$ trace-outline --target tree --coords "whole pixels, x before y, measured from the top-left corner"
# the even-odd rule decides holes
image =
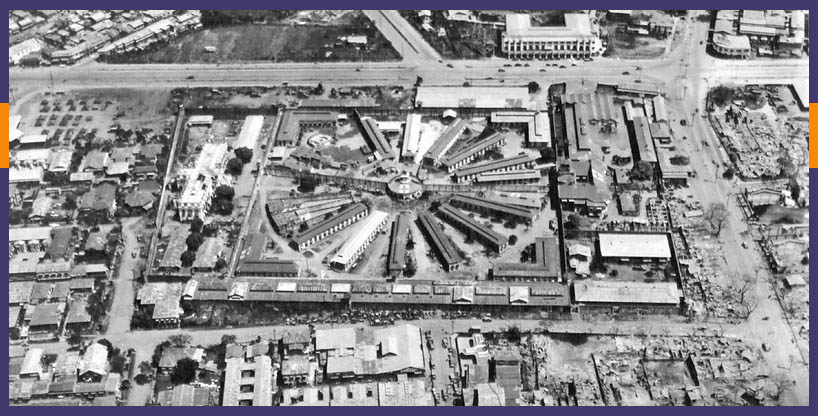
[[[227,263],[225,259],[221,258],[218,258],[215,264],[215,269],[218,271],[223,270],[227,265]]]
[[[72,193],[70,193],[66,195],[65,201],[63,204],[63,208],[67,210],[75,210],[77,207],[77,200],[76,196]]]
[[[195,217],[191,222],[190,229],[191,233],[197,233],[197,234],[201,232],[203,227],[203,221],[199,217]]]
[[[757,281],[757,275],[751,275],[747,274],[742,276],[739,285],[736,289],[736,293],[738,298],[738,302],[741,308],[739,311],[740,316],[746,319],[755,310],[758,305],[758,300],[754,293],[755,288]]]
[[[205,236],[207,237],[211,237],[215,236],[218,232],[219,229],[217,225],[211,223],[203,226],[201,233]]]
[[[298,188],[297,188],[299,192],[305,193],[309,193],[314,192],[315,188],[320,184],[318,179],[312,176],[306,176],[301,178]]]
[[[233,203],[229,200],[218,199],[213,202],[211,210],[218,215],[231,215],[234,207]]]
[[[404,270],[404,276],[407,277],[412,277],[416,274],[417,270],[417,264],[413,256],[410,256],[407,262],[406,266]]]
[[[421,76],[417,76],[415,84],[415,87],[417,87],[421,86],[423,82],[423,78]]]
[[[236,342],[236,335],[226,334],[222,336],[221,340],[221,344],[224,345],[232,344]]]
[[[243,168],[243,164],[240,159],[236,158],[231,158],[228,162],[226,168],[226,173],[236,176],[241,175]]]
[[[568,215],[567,221],[567,225],[574,229],[580,229],[578,230],[586,229],[590,228],[591,222],[589,219],[584,217],[573,213]]]
[[[530,94],[534,94],[540,91],[540,86],[537,82],[533,81],[532,81],[528,83],[528,90]]]
[[[198,367],[198,363],[193,359],[185,357],[179,360],[175,366],[171,375],[171,382],[174,384],[185,384],[190,383],[195,380]]]
[[[182,263],[182,267],[191,267],[196,257],[196,253],[193,251],[188,250],[188,251],[183,252],[180,257],[181,263]]]
[[[724,203],[716,202],[709,205],[704,215],[704,218],[710,231],[713,236],[718,237],[726,225],[729,213]]]
[[[86,310],[93,320],[98,322],[104,319],[104,318],[107,313],[103,300],[100,297],[98,293],[92,293],[88,298],[88,302]]]
[[[772,386],[770,393],[772,399],[776,401],[780,401],[782,397],[786,392],[790,391],[793,385],[793,382],[789,376],[784,372],[778,372],[771,377],[770,378],[770,382]]]
[[[513,246],[514,245],[517,243],[518,239],[519,238],[515,235],[511,235],[509,238],[509,244]]]
[[[192,336],[185,334],[179,334],[168,337],[168,341],[171,346],[180,348],[189,346],[192,342]]]
[[[728,167],[723,173],[722,175],[724,179],[731,180],[734,178],[735,174],[735,169],[732,167]]]
[[[725,86],[718,86],[711,90],[710,95],[710,99],[715,105],[719,106],[723,106],[734,99],[734,93],[733,89]]]
[[[189,251],[196,252],[204,241],[204,237],[199,233],[191,233],[186,240],[186,244]]]
[[[642,161],[637,161],[634,165],[630,172],[630,179],[638,181],[643,181],[652,180],[653,177],[654,167],[650,162]]]
[[[505,336],[507,340],[511,343],[516,344],[520,342],[522,338],[522,331],[518,326],[514,325],[508,327],[505,332]]]
[[[112,358],[110,364],[111,368],[111,372],[118,373],[122,374],[125,369],[125,365],[126,361],[125,355],[119,354]]]
[[[241,147],[236,149],[235,150],[234,152],[236,156],[244,165],[248,163],[252,160],[253,152],[251,149],[245,147]]]
[[[314,95],[319,95],[317,96],[323,95],[325,90],[323,85],[321,84],[323,83],[319,83],[315,89],[313,90]]]
[[[790,177],[789,183],[791,198],[798,203],[801,193],[801,187],[797,180],[797,177],[794,175]]]
[[[230,186],[226,185],[220,185],[215,189],[215,193],[216,197],[220,199],[231,200],[234,198],[235,192],[234,188]]]
[[[153,368],[150,362],[148,361],[141,361],[138,367],[140,374],[142,374],[146,376],[152,376],[153,374]]]
[[[78,331],[71,331],[71,332],[67,340],[68,344],[74,347],[75,347],[79,346],[82,342],[83,338],[82,339],[82,334]]]

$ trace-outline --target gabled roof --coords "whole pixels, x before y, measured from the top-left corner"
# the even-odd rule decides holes
[[[98,343],[93,343],[88,347],[83,356],[81,363],[80,362],[79,374],[83,375],[86,373],[92,373],[103,376],[107,373],[106,369],[107,363],[108,347]]]

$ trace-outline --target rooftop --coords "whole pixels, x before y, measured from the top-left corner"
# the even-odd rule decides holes
[[[529,105],[529,95],[527,87],[483,87],[479,88],[463,87],[452,87],[420,86],[415,99],[416,108],[444,108],[448,109],[465,108],[508,109],[527,109]]]
[[[591,23],[590,16],[585,13],[564,13],[565,26],[531,26],[531,16],[526,14],[506,14],[506,31],[504,36],[508,38],[523,38],[527,40],[572,40],[576,38],[590,38],[594,36]]]
[[[671,252],[668,234],[634,233],[607,233],[601,232],[599,235],[599,253],[601,257],[614,258],[650,258],[669,259],[671,256]]]
[[[682,295],[676,284],[672,282],[649,283],[641,282],[606,281],[575,281],[574,286],[574,292],[576,303],[613,303],[636,304],[679,305]]]

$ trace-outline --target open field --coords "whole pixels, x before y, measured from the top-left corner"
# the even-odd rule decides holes
[[[353,25],[333,26],[278,24],[226,25],[206,28],[186,34],[168,43],[162,44],[144,51],[116,58],[117,63],[221,63],[259,61],[283,62],[358,61],[385,61],[396,60],[400,57],[385,38],[361,16]],[[341,37],[365,35],[368,43],[362,47],[342,41]],[[210,46],[214,52],[208,52]]]

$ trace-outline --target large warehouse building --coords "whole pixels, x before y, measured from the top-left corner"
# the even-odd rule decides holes
[[[670,261],[672,254],[670,239],[669,235],[664,233],[599,233],[598,245],[600,258],[604,261],[635,262],[657,262],[662,263]]]

